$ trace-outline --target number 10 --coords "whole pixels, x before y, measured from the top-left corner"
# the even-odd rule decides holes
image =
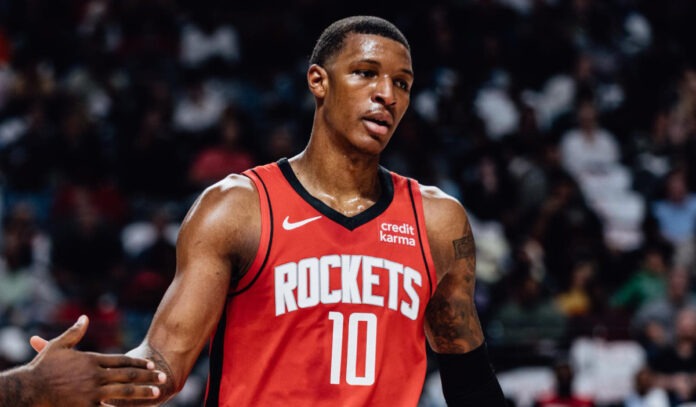
[[[348,323],[348,336],[346,376],[346,384],[353,385],[368,386],[374,384],[375,378],[376,343],[377,329],[377,318],[375,314],[369,313],[354,313],[350,315]],[[328,317],[333,323],[332,351],[330,381],[331,384],[340,384],[341,367],[343,347],[344,317],[342,313],[331,311]],[[360,377],[357,376],[357,362],[358,328],[360,322],[366,322],[366,330],[365,369],[364,376]]]

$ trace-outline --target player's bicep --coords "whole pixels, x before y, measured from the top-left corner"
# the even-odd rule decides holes
[[[426,333],[432,348],[438,353],[464,353],[476,348],[483,342],[483,335],[474,302],[476,255],[474,239],[468,220],[462,209],[460,222],[455,222],[455,231],[444,231],[440,244],[443,248],[439,252],[443,258],[438,262],[440,266],[445,269],[436,289],[426,309]]]

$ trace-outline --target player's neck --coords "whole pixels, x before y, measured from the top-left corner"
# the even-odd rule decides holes
[[[370,157],[354,152],[347,152],[334,147],[323,146],[315,140],[311,140],[306,149],[301,153],[290,160],[291,167],[302,184],[311,194],[335,209],[350,216],[352,212],[358,213],[365,209],[378,200],[381,193],[381,187],[378,174],[379,168],[379,156]]]

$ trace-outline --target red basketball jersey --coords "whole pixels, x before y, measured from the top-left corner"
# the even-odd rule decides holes
[[[254,183],[259,193],[262,218],[261,242],[253,264],[231,293],[211,346],[211,369],[205,406],[416,406],[420,395],[426,370],[424,312],[437,280],[426,234],[420,191],[416,182],[380,168],[381,198],[371,207],[354,217],[346,217],[310,195],[296,178],[286,159],[244,172]]]

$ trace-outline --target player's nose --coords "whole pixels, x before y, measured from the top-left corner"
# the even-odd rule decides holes
[[[391,79],[386,76],[380,76],[375,85],[373,95],[373,101],[388,106],[395,104],[396,100],[394,92],[394,86]]]

